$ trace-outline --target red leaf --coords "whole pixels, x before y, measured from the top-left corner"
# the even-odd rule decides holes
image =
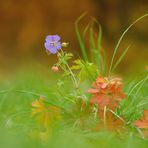
[[[141,119],[134,122],[134,125],[138,127],[139,128],[144,129],[148,129],[148,110],[144,110],[144,114],[142,118]]]

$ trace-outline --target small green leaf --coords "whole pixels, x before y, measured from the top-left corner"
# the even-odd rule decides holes
[[[86,62],[82,60],[75,60],[74,62],[75,66],[74,64],[71,68],[75,70],[79,70],[79,74],[78,75],[80,79],[80,81],[85,81],[83,80],[89,79],[94,80],[96,78],[97,74],[97,69],[96,65],[95,65],[92,63]]]

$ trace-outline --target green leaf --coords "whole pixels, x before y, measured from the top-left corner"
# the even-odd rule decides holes
[[[76,60],[74,62],[75,65],[72,66],[71,69],[76,70],[78,70],[82,68],[83,66],[83,65],[80,59]]]
[[[58,65],[65,64],[63,65],[67,64],[67,61],[71,59],[73,56],[73,54],[71,53],[64,53],[63,51],[62,55],[60,52],[58,56],[59,58]]]
[[[90,23],[88,23],[83,32],[83,41],[85,37],[88,30],[90,26]]]
[[[94,81],[96,79],[97,75],[97,69],[96,65],[92,64],[94,63],[85,62],[85,64],[83,61],[83,67],[80,72],[79,77],[80,75],[80,80],[83,81],[87,79],[91,79],[89,80]]]
[[[79,70],[79,74],[78,75],[80,79],[80,81],[83,81],[87,79],[94,80],[96,78],[97,74],[97,68],[95,64],[83,61],[84,60],[75,60],[74,63],[75,65],[72,66],[71,69],[78,70]]]
[[[90,28],[90,46],[91,56],[92,62],[93,62],[98,66],[102,73],[103,73],[104,67],[105,67],[103,57],[101,52],[102,46],[101,47],[102,39],[102,29],[100,23],[96,20],[97,19],[92,17],[92,20]],[[98,25],[97,26],[99,30],[97,33],[97,36],[95,40],[94,34],[95,30],[94,32],[94,25]]]

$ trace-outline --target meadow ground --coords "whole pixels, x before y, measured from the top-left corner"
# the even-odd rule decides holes
[[[11,76],[1,80],[0,87],[0,148],[27,148],[33,148],[43,147],[56,148],[76,148],[94,148],[98,147],[105,148],[110,148],[114,147],[121,148],[148,148],[148,82],[147,84],[148,77],[148,71],[147,67],[141,73],[131,77],[126,76],[121,78],[113,74],[115,70],[119,65],[128,50],[130,46],[127,46],[115,61],[115,57],[124,36],[131,27],[140,20],[148,15],[147,14],[134,21],[124,32],[119,39],[116,46],[110,63],[106,65],[106,60],[104,54],[104,50],[101,43],[102,39],[102,31],[100,26],[96,19],[93,18],[91,23],[88,24],[84,30],[82,38],[79,29],[79,21],[86,15],[84,14],[79,17],[75,24],[76,33],[80,46],[82,54],[82,58],[78,57],[74,57],[72,53],[65,49],[69,45],[66,43],[61,43],[59,35],[48,35],[45,40],[45,47],[48,54],[57,54],[57,62],[51,68],[41,65],[27,66]],[[89,32],[90,50],[89,48],[89,55],[85,47],[84,38],[87,32]],[[94,23],[98,25],[99,30],[96,38],[96,33],[93,29]]]

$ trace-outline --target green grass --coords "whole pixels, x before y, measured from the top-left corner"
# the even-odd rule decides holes
[[[60,147],[63,148],[67,147],[73,148],[78,147],[82,148],[105,147],[134,148],[138,147],[146,148],[148,145],[148,139],[143,139],[136,131],[132,126],[127,127],[128,130],[124,131],[121,135],[117,135],[116,133],[102,130],[98,132],[92,132],[87,129],[82,129],[74,125],[79,118],[79,115],[72,116],[73,121],[68,115],[66,118],[66,122],[61,121],[55,125],[52,129],[52,133],[47,141],[43,141],[38,138],[34,138],[30,135],[32,131],[45,131],[34,120],[31,116],[31,103],[41,95],[46,97],[48,102],[55,105],[60,106],[65,109],[69,109],[74,103],[70,101],[65,99],[61,100],[62,97],[58,94],[58,90],[56,84],[59,80],[61,74],[53,74],[48,71],[43,73],[39,71],[35,71],[24,73],[24,71],[16,76],[17,77],[12,78],[7,81],[8,83],[3,82],[0,87],[0,134],[0,147],[6,148],[13,147],[19,147],[23,148],[28,147],[32,148],[37,147],[51,147],[56,148]],[[126,121],[131,122],[140,117],[144,108],[147,108],[148,104],[147,93],[148,85],[146,82],[146,78],[143,78],[143,80],[137,80],[130,82],[126,81],[128,82],[124,88],[126,93],[130,95],[127,99],[121,102],[121,107],[119,115],[124,115]],[[61,88],[62,93],[66,96],[70,96],[73,91],[70,87],[71,83],[66,79],[65,79]],[[88,125],[93,127],[93,124]]]

